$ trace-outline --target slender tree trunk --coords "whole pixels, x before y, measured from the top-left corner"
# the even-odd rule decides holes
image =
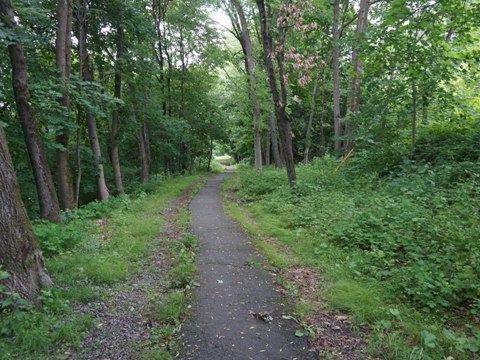
[[[211,169],[211,165],[213,158],[214,142],[212,136],[210,139],[210,149],[209,153],[208,164],[207,171],[210,171]]]
[[[271,152],[271,132],[268,128],[267,131],[266,135],[265,154],[265,166],[270,166],[270,164],[271,158],[270,160]]]
[[[314,87],[313,87],[311,104],[310,113],[306,128],[305,135],[305,139],[304,162],[308,163],[310,158],[311,138],[311,134],[312,126],[316,111],[316,100],[318,89],[318,85],[320,74],[319,72],[314,82]]]
[[[168,66],[166,79],[167,91],[167,104],[168,102],[167,112],[169,116],[172,116],[172,72],[173,68],[172,57],[170,54],[171,48],[169,49],[168,50],[166,46],[165,49],[165,53],[167,60],[167,66]],[[168,28],[170,37],[171,39],[171,33],[170,28]]]
[[[296,177],[295,164],[294,162],[292,144],[292,133],[289,120],[286,113],[287,95],[286,82],[284,64],[284,54],[285,30],[281,23],[277,29],[279,33],[276,48],[276,55],[278,71],[278,76],[280,80],[280,90],[279,92],[274,66],[272,60],[273,48],[271,34],[268,28],[268,23],[266,15],[264,0],[256,0],[257,6],[259,11],[265,67],[266,67],[276,115],[279,122],[280,132],[280,137],[285,158],[285,162],[287,170],[288,182],[291,187],[295,187]]]
[[[261,131],[260,127],[261,115],[261,110],[260,103],[257,96],[257,90],[256,67],[250,34],[243,9],[238,0],[231,0],[231,2],[236,9],[241,31],[239,35],[243,41],[239,41],[244,49],[246,69],[248,77],[249,95],[252,106],[253,115],[254,143],[255,165],[260,175],[262,172],[262,161],[261,138]]]
[[[79,110],[78,113],[77,128],[76,149],[77,171],[77,175],[75,185],[76,183],[75,200],[75,207],[78,208],[79,206],[80,189],[81,183],[82,174],[81,153],[81,113]]]
[[[271,141],[272,153],[275,165],[276,168],[280,168],[282,165],[282,159],[279,148],[277,137],[277,126],[275,116],[274,114],[271,110],[268,115],[268,124],[269,130],[271,137]]]
[[[124,189],[122,180],[119,153],[118,137],[120,125],[120,116],[119,105],[117,104],[112,114],[111,135],[111,146],[110,153],[113,170],[116,189],[119,194],[124,194]],[[120,67],[120,62],[123,55],[123,45],[124,31],[122,26],[118,26],[116,44],[117,49],[114,82],[114,97],[119,100],[121,99],[121,95],[122,77]]]
[[[146,115],[144,116],[143,127],[143,133],[145,146],[147,161],[148,168],[148,172],[150,172],[151,160],[151,147],[150,142],[149,127],[148,127]]]
[[[56,55],[56,65],[59,72],[59,80],[62,87],[62,95],[59,101],[65,115],[64,120],[65,124],[69,122],[69,110],[70,102],[68,86],[71,70],[71,53],[72,7],[71,0],[58,0],[57,7],[57,22],[56,43],[55,47]],[[62,149],[56,148],[56,171],[60,205],[62,209],[70,209],[75,207],[75,198],[73,186],[72,175],[69,163],[69,155],[68,151],[69,139],[69,134],[68,129],[64,128],[56,134],[56,143],[62,147]]]
[[[339,156],[342,149],[342,143],[339,139],[342,135],[341,127],[340,108],[340,58],[339,35],[339,26],[340,4],[340,0],[334,0],[333,30],[333,49],[332,54],[333,76],[333,85],[334,117],[333,121],[334,125],[334,134],[335,138],[334,147],[337,156]]]
[[[43,257],[29,221],[21,196],[17,179],[9,152],[4,130],[0,125],[0,243],[0,263],[3,270],[8,272],[11,276],[2,282],[9,290],[17,293],[27,299],[33,300],[41,287],[51,286],[53,284],[44,265]],[[9,0],[0,0],[0,12],[3,16],[9,8]],[[4,295],[0,293],[0,301]]]
[[[185,97],[185,84],[186,66],[185,55],[184,42],[183,29],[181,28],[179,32],[180,34],[180,48],[181,66],[180,87],[180,109],[179,113],[181,118],[185,117],[184,116],[184,111],[185,105],[184,107]]]
[[[162,30],[162,23],[165,17],[168,3],[164,3],[161,1],[156,0],[152,0],[152,14],[154,19],[156,35],[157,35],[157,45],[156,58],[159,65],[160,71],[159,82],[160,80],[160,90],[162,97],[162,111],[163,115],[167,115],[167,100],[165,86],[165,63],[163,47],[165,42]]]
[[[422,123],[423,125],[427,125],[428,123],[428,99],[426,94],[423,94],[422,97]]]
[[[97,195],[99,200],[103,201],[109,199],[109,191],[105,180],[103,163],[102,162],[101,149],[97,130],[96,119],[93,113],[86,108],[86,118],[89,140],[97,170]],[[87,8],[87,0],[81,0],[77,16],[79,47],[79,63],[80,67],[79,72],[81,80],[90,82],[93,81],[93,72],[90,67],[87,43],[87,24],[86,20]]]
[[[325,119],[326,107],[327,97],[328,95],[326,86],[324,81],[323,85],[322,98],[322,103],[320,121],[320,148],[321,148],[320,152],[322,156],[325,155],[326,150],[326,146],[325,125]]]
[[[40,208],[40,216],[54,222],[61,222],[60,209],[54,185],[35,116],[31,105],[28,84],[28,80],[27,69],[23,47],[19,42],[12,42],[8,47],[12,70],[13,89],[16,103],[17,110],[20,120],[30,160],[34,175]],[[16,27],[15,16],[11,6],[10,0],[0,0],[0,20],[4,23],[7,28],[13,29]]]
[[[371,0],[361,0],[359,9],[356,29],[355,34],[355,44],[352,49],[352,67],[353,73],[351,82],[351,86],[349,108],[348,110],[352,113],[357,113],[360,109],[361,87],[361,80],[363,72],[363,64],[360,58],[360,51],[359,47],[363,41],[363,37],[368,25],[368,17]],[[347,135],[351,134],[351,124],[346,123],[345,128],[345,134]],[[351,147],[352,140],[350,138],[345,141],[345,148],[347,149]]]
[[[412,129],[411,140],[412,138],[411,151],[410,158],[413,159],[415,154],[416,148],[416,141],[417,125],[418,121],[417,108],[417,91],[416,80],[412,79],[411,87],[412,89]]]
[[[148,160],[146,148],[145,139],[143,131],[143,127],[142,127],[138,129],[137,128],[136,137],[139,148],[139,152],[141,164],[141,179],[142,183],[144,183],[148,181],[149,175],[148,164]]]

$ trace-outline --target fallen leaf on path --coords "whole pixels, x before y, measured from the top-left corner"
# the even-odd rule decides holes
[[[273,319],[273,317],[268,313],[270,312],[251,312],[253,311],[249,312],[257,319],[263,320],[264,321],[268,323],[270,323]]]
[[[298,323],[298,321],[295,317],[291,316],[288,316],[284,315],[283,314],[282,319],[288,320],[292,320]]]

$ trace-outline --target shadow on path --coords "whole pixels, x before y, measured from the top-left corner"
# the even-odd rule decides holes
[[[232,360],[241,359],[314,359],[313,354],[309,352],[306,338],[295,337],[296,325],[293,321],[282,319],[285,309],[280,296],[275,292],[272,276],[259,266],[251,266],[261,261],[247,242],[247,238],[238,225],[228,218],[224,213],[220,191],[220,186],[226,175],[220,174],[209,180],[193,200],[190,207],[192,214],[192,230],[199,240],[199,249],[197,259],[200,286],[194,293],[193,313],[184,333],[184,349],[181,359],[209,360],[224,359]],[[267,312],[274,319],[269,323],[254,317],[252,313]]]

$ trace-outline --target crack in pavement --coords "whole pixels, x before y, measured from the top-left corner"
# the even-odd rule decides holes
[[[274,278],[260,266],[254,267],[244,265],[253,258],[261,261],[250,246],[248,238],[236,223],[225,215],[222,205],[220,186],[226,175],[221,174],[209,180],[192,201],[190,207],[192,215],[192,232],[199,238],[199,250],[197,255],[198,281],[200,286],[195,289],[191,320],[185,325],[183,337],[184,347],[180,359],[211,360],[270,359],[274,360],[287,359],[315,359],[314,354],[309,351],[307,339],[294,336],[297,324],[282,317],[286,312],[284,301],[274,289]],[[269,323],[254,317],[253,314],[268,313],[272,319]],[[222,231],[213,234],[213,229]]]

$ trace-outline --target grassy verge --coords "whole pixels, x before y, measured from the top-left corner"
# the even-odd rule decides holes
[[[440,285],[428,282],[438,276],[432,270],[441,266],[433,262],[436,254],[440,262],[454,261],[449,258],[460,254],[445,254],[440,250],[430,256],[430,246],[437,241],[432,229],[410,230],[420,220],[424,226],[436,224],[437,220],[452,225],[456,221],[457,236],[461,231],[467,234],[474,215],[471,211],[462,218],[455,211],[456,204],[440,213],[441,219],[428,219],[427,210],[420,207],[426,195],[418,189],[424,183],[416,184],[409,179],[409,193],[402,189],[399,194],[366,177],[354,181],[341,172],[335,173],[336,165],[325,161],[312,166],[300,168],[297,192],[293,193],[286,187],[283,173],[267,169],[261,179],[251,170],[241,169],[238,177],[231,177],[225,186],[238,192],[239,203],[229,202],[225,204],[231,216],[242,224],[256,239],[257,245],[263,250],[273,266],[280,268],[299,266],[310,268],[321,274],[324,279],[319,294],[322,305],[331,310],[351,313],[355,325],[369,328],[369,350],[372,355],[384,359],[463,359],[477,359],[480,342],[480,331],[475,313],[475,307],[455,306],[452,297],[446,297],[455,290],[446,281]],[[461,261],[467,272],[462,274],[465,288],[475,289],[474,276],[466,280],[469,257],[448,265],[454,269]],[[300,302],[300,311],[315,311],[314,306]],[[426,244],[421,244],[415,237],[421,230]],[[429,204],[436,201],[437,192],[433,191],[431,198],[424,200]],[[443,239],[443,246],[450,246],[449,239]],[[437,293],[437,289],[447,292],[444,297]],[[395,249],[397,238],[404,242]],[[449,307],[441,300],[452,299]],[[444,274],[437,270],[440,281]],[[462,229],[460,220],[466,224]],[[422,219],[416,217],[423,213]],[[463,200],[458,198],[450,202]]]
[[[31,306],[13,298],[13,304],[2,304],[0,315],[0,359],[44,359],[49,358],[53,349],[79,348],[84,332],[96,324],[91,317],[78,315],[71,309],[78,303],[86,303],[101,296],[98,289],[102,286],[118,283],[128,278],[140,270],[144,260],[154,245],[154,239],[159,235],[163,222],[161,211],[168,202],[200,178],[200,176],[187,176],[175,178],[156,178],[132,195],[115,198],[103,203],[93,203],[79,210],[64,213],[65,224],[59,225],[44,223],[35,224],[34,229],[46,255],[46,265],[55,282],[55,287],[41,292],[38,305]],[[171,276],[172,281],[184,284],[192,265],[183,265],[189,261],[191,254],[182,258],[176,258],[177,266],[183,268]],[[185,247],[193,241],[191,240],[180,241]],[[171,250],[174,257],[177,248]]]
[[[149,349],[142,359],[149,360],[169,360],[175,358],[181,350],[177,341],[177,335],[181,332],[182,322],[189,308],[190,292],[191,288],[196,285],[194,278],[196,268],[194,263],[197,240],[188,230],[188,226],[191,220],[190,215],[185,208],[181,208],[179,213],[173,224],[173,228],[170,234],[170,239],[166,239],[167,257],[173,259],[172,265],[167,274],[168,285],[169,289],[168,294],[152,294],[150,302],[150,319],[157,325],[152,328],[150,338],[144,346]]]

